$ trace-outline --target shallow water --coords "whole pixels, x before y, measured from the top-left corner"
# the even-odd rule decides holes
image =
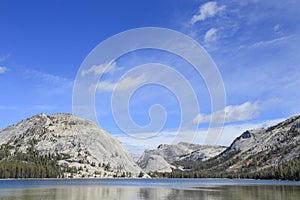
[[[74,199],[124,199],[128,200],[141,199],[193,199],[216,200],[267,200],[288,199],[295,200],[300,199],[300,182],[286,181],[247,180],[213,179],[53,179],[49,180],[0,180],[0,200],[9,200],[14,199],[29,200],[53,199],[57,200]]]

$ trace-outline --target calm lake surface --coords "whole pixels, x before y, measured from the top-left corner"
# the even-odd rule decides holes
[[[241,180],[219,179],[53,179],[49,180],[0,180],[0,200],[9,200],[13,199],[28,200],[42,200],[53,199],[57,200],[74,199],[78,200],[85,199],[97,199],[101,200],[106,199],[110,200],[117,199],[133,200],[154,199],[193,199],[216,200],[276,200],[281,199],[296,200],[300,199],[300,182],[290,181],[254,180]]]

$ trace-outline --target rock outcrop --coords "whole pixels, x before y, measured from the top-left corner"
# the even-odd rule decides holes
[[[145,150],[141,157],[137,162],[141,168],[148,172],[170,172],[176,167],[172,165],[173,162],[183,160],[206,160],[219,154],[226,149],[226,147],[220,146],[212,146],[206,145],[192,144],[184,142],[181,142],[175,145],[169,145],[163,144],[159,145],[156,149],[151,150],[149,149]]]
[[[148,175],[140,172],[143,171],[133,160],[119,141],[102,129],[97,126],[94,122],[82,119],[76,116],[69,114],[56,114],[49,116],[43,114],[39,114],[0,131],[0,146],[4,148],[8,151],[8,155],[4,159],[14,159],[16,153],[27,153],[30,149],[36,151],[41,156],[54,155],[58,160],[58,166],[67,167],[73,169],[72,172],[66,172],[63,177],[137,177],[142,175],[146,177]]]
[[[224,157],[231,153],[235,155],[231,159],[237,161],[227,170],[236,170],[249,167],[249,165],[255,166],[255,170],[257,170],[272,166],[288,161],[297,157],[300,155],[300,116],[295,116],[280,123],[272,127],[246,131],[233,141],[229,148],[219,157]]]

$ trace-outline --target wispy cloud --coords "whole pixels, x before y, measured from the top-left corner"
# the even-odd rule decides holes
[[[209,43],[210,42],[216,41],[218,38],[218,33],[217,35],[218,30],[216,28],[212,28],[208,30],[205,34],[204,38],[205,42]]]
[[[225,116],[225,122],[232,122],[237,121],[250,120],[258,116],[260,108],[259,104],[257,102],[251,103],[253,102],[246,102],[240,105],[233,105],[227,106],[222,110],[216,112],[212,114],[207,115],[199,113],[193,120],[194,125],[195,124],[206,123],[211,121],[215,123],[219,123],[223,122]]]
[[[0,105],[0,110],[9,110],[16,109],[16,107],[14,106],[12,106]]]
[[[6,67],[2,66],[0,66],[0,74],[5,74],[3,73],[7,72],[8,69]]]
[[[10,55],[1,55],[0,58],[0,62],[3,62],[7,60],[9,56]]]
[[[191,19],[190,22],[192,25],[200,21],[203,21],[208,18],[213,17],[217,14],[225,9],[225,6],[218,6],[217,2],[213,1],[209,2],[208,2],[200,6],[199,9],[198,14],[194,15]]]
[[[239,47],[240,49],[245,48],[256,48],[269,46],[281,43],[282,42],[286,41],[294,37],[294,35],[288,35],[290,36],[285,36],[276,38],[271,40],[265,40],[254,43],[247,46],[245,45],[243,45]]]
[[[133,77],[128,77],[124,78],[117,82],[106,81],[102,81],[98,83],[91,86],[90,89],[92,91],[95,89],[97,89],[97,91],[104,92],[111,92],[114,90],[122,91],[125,92],[141,85],[146,81],[146,76],[144,75],[139,75],[141,76]]]
[[[42,109],[42,111],[49,110],[54,110],[58,108],[58,106],[56,105],[51,105],[41,104],[38,104],[34,105],[28,106],[28,109],[33,110],[37,110],[41,111]]]
[[[111,61],[100,65],[94,65],[88,69],[86,70],[82,70],[81,75],[81,76],[85,76],[89,74],[92,74],[96,76],[103,75],[101,74],[108,73],[113,74],[116,70],[117,66],[116,68],[116,63],[115,61]]]
[[[30,79],[36,79],[49,83],[62,86],[68,86],[66,87],[72,86],[73,82],[68,80],[65,78],[60,76],[47,73],[46,73],[32,69],[28,69],[26,70],[25,71],[25,78]]]
[[[260,41],[256,43],[255,43],[252,45],[251,46],[255,48],[255,47],[259,47],[271,45],[279,43],[283,41],[285,41],[291,38],[293,36],[283,36],[285,37],[276,38],[272,40]]]

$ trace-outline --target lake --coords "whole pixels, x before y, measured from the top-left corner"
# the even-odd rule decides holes
[[[117,199],[133,200],[156,199],[193,199],[216,200],[271,200],[286,199],[295,200],[300,199],[300,182],[292,181],[255,180],[242,180],[220,179],[51,179],[39,180],[0,180],[0,200],[10,200],[14,199],[27,200],[48,200],[53,199],[57,200],[74,199],[78,200],[85,199],[97,199],[101,200],[106,199],[110,200]]]

